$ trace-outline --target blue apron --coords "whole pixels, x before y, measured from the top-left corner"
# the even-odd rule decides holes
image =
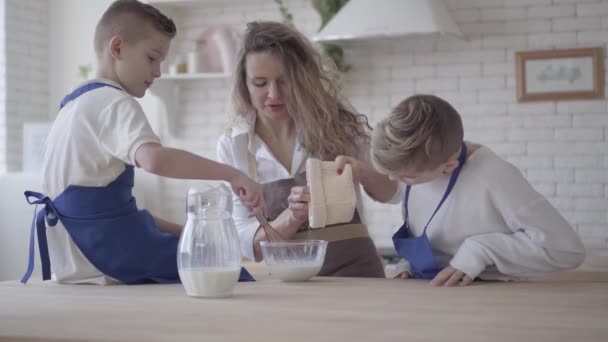
[[[427,229],[431,221],[453,189],[458,178],[460,172],[466,160],[467,150],[466,146],[463,142],[461,152],[458,158],[459,164],[457,168],[453,171],[449,181],[448,186],[440,202],[425,226],[422,234],[418,237],[413,237],[410,231],[408,220],[409,216],[408,211],[408,202],[411,185],[406,186],[404,203],[405,215],[405,222],[393,236],[392,238],[394,246],[398,254],[409,262],[412,278],[419,279],[432,279],[440,272],[442,268],[437,262],[427,235]]]
[[[28,269],[21,281],[25,284],[33,272],[34,264],[34,228],[37,232],[42,270],[43,280],[50,280],[51,272],[45,222],[51,227],[61,222],[78,248],[92,265],[104,274],[126,284],[155,283],[180,283],[177,265],[178,238],[173,234],[160,231],[151,214],[146,210],[138,210],[132,191],[134,183],[134,167],[126,164],[125,171],[106,187],[91,187],[71,185],[54,200],[40,193],[29,191],[24,192],[28,203],[45,207],[35,216],[31,226]],[[61,107],[70,101],[87,92],[102,87],[111,85],[95,82],[79,88],[64,98]],[[239,281],[254,281],[253,277],[242,267]]]

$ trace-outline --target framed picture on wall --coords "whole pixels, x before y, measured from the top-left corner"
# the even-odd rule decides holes
[[[604,85],[603,48],[577,48],[573,49],[566,49],[516,52],[517,97],[519,102],[536,101],[551,101],[604,98]]]

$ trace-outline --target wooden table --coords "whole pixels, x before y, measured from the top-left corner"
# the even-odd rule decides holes
[[[433,288],[426,281],[349,278],[319,278],[303,283],[284,283],[257,273],[258,282],[238,284],[234,297],[226,299],[194,299],[186,296],[181,285],[100,286],[88,285],[60,285],[50,282],[32,282],[25,287],[16,281],[0,283],[0,340],[21,341],[125,341],[373,341],[535,341],[608,341],[608,276],[590,274],[574,277],[555,277],[542,282],[520,283],[502,283],[484,282],[461,288]]]

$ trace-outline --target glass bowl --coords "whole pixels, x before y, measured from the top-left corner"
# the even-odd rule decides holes
[[[260,242],[262,254],[265,262],[270,271],[270,274],[277,277],[283,281],[287,282],[306,281],[317,275],[323,265],[327,248],[327,241],[321,240],[304,240],[300,241],[286,241],[274,242],[264,241]]]

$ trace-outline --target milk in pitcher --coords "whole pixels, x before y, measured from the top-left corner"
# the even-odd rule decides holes
[[[231,296],[239,278],[240,268],[231,269],[219,268],[193,268],[180,270],[180,278],[188,296],[197,297],[203,297],[214,298]]]

